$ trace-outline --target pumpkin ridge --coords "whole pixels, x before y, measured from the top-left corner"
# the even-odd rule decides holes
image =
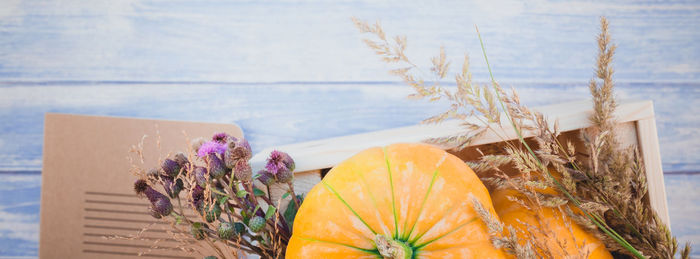
[[[438,161],[435,165],[435,169],[432,174],[431,180],[423,200],[418,211],[416,218],[412,225],[409,231],[408,228],[408,223],[411,218],[412,212],[414,210],[409,210],[407,214],[405,219],[403,228],[404,234],[399,236],[398,239],[404,242],[407,242],[417,223],[421,216],[426,202],[430,193],[431,193],[433,185],[438,173],[439,167],[443,164],[447,157],[448,153],[443,153],[442,157]],[[408,230],[408,234],[404,231]]]
[[[415,246],[415,250],[418,250],[422,248],[451,234],[455,232],[461,228],[472,223],[476,221],[477,217],[473,217],[472,219],[460,225],[452,230],[425,243],[420,245]]]
[[[437,176],[439,172],[438,168],[437,167],[433,173],[433,175],[431,181],[429,185],[418,213],[417,217],[407,235],[401,238],[407,240],[408,240],[420,218],[421,214],[422,216],[424,206],[432,190],[433,185]]]
[[[412,244],[416,243],[420,238],[426,234],[442,220],[439,220],[436,222],[425,230],[425,231],[419,234],[411,240],[409,240],[409,243]],[[456,208],[461,204],[455,204],[447,210],[441,215],[440,219],[443,219],[448,215]]]
[[[399,231],[398,226],[398,219],[396,209],[396,204],[395,197],[393,180],[392,175],[390,163],[386,151],[387,147],[383,147],[383,153],[387,168],[391,190],[392,202],[392,207],[394,219],[395,227],[393,238],[397,238],[399,236],[398,231]]]
[[[322,180],[321,183],[336,197],[357,217],[374,235],[378,234],[372,228],[355,210],[341,197],[339,193],[336,192],[334,188],[332,188],[329,184]]]
[[[363,174],[356,172],[358,171],[352,170],[352,172],[362,180],[362,183],[369,196],[372,201],[374,207],[375,207],[376,211],[376,215],[378,218],[378,222],[382,228],[382,230],[386,230],[387,229],[384,223],[381,219],[382,215],[381,211],[380,211],[373,193],[372,192],[366,179]]]
[[[301,239],[313,242],[317,242],[331,244],[343,246],[354,249],[371,254],[376,255],[380,255],[377,249],[366,249],[350,245],[337,242],[330,241],[303,237],[298,237]]]

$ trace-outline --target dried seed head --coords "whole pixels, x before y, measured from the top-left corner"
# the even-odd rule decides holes
[[[247,140],[243,138],[237,139],[232,137],[227,144],[227,148],[225,154],[225,159],[227,167],[233,168],[239,160],[243,160],[247,161],[251,159],[252,155],[252,151],[249,144]]]
[[[235,166],[234,170],[234,174],[235,178],[239,180],[244,182],[248,182],[251,180],[252,174],[252,170],[247,160],[239,160],[238,161]]]

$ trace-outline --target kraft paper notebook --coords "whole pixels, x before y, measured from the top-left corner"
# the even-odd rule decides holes
[[[177,243],[167,232],[170,226],[151,217],[148,212],[149,201],[137,197],[132,190],[136,177],[128,172],[132,165],[126,157],[136,157],[128,152],[143,139],[144,169],[156,166],[160,158],[165,158],[169,152],[187,151],[187,138],[210,137],[215,132],[226,132],[234,136],[242,136],[242,131],[237,125],[229,124],[203,123],[58,114],[49,113],[45,116],[40,227],[40,258],[136,258],[139,253],[143,253],[140,258],[202,258],[196,254],[190,255],[176,249]],[[115,235],[125,236],[136,235],[144,227],[151,225],[149,230],[139,235],[140,241],[107,237]],[[163,249],[151,249],[154,242]]]

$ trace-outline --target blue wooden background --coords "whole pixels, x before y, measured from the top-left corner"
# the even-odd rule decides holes
[[[654,100],[673,231],[683,242],[700,243],[700,105],[700,29],[700,4],[696,1],[655,2],[625,1],[610,3],[606,1],[449,1],[434,3],[395,1],[252,1],[248,2],[91,0],[87,1],[42,1],[2,0],[0,6],[0,257],[35,257],[38,249],[43,113],[52,112],[239,123],[256,151],[269,146],[410,125],[444,109],[446,104],[409,101],[404,97],[411,91],[386,73],[388,68],[362,44],[360,35],[349,20],[353,16],[373,21],[380,20],[389,34],[405,34],[409,40],[408,54],[421,66],[429,66],[429,59],[443,44],[456,65],[465,53],[471,53],[474,79],[486,82],[486,72],[474,28],[477,23],[484,36],[496,77],[505,85],[518,89],[524,102],[531,105],[548,104],[589,98],[586,83],[593,74],[599,15],[607,15],[618,50],[615,61],[618,98]]]

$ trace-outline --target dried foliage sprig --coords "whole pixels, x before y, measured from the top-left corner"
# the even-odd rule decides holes
[[[361,32],[374,34],[379,40],[365,40],[366,44],[389,63],[398,63],[406,67],[390,71],[416,90],[410,97],[432,101],[446,99],[452,104],[447,111],[427,119],[423,123],[439,123],[448,119],[459,119],[465,128],[464,134],[428,140],[449,148],[463,149],[487,132],[495,134],[505,141],[500,153],[483,155],[480,160],[469,164],[477,171],[491,171],[491,176],[481,178],[495,188],[516,189],[520,194],[512,199],[536,212],[538,208],[547,207],[558,208],[577,224],[592,231],[605,242],[608,248],[621,254],[638,257],[672,258],[678,249],[675,239],[650,206],[642,162],[635,147],[623,148],[616,138],[614,130],[616,123],[614,116],[615,106],[612,61],[615,48],[610,42],[607,19],[601,17],[601,33],[598,39],[599,51],[596,74],[597,80],[591,80],[590,86],[595,111],[590,119],[595,127],[582,131],[581,138],[586,150],[577,150],[573,142],[565,141],[560,135],[557,122],[550,124],[542,114],[521,104],[516,90],[506,93],[494,79],[480,34],[481,47],[489,69],[491,86],[474,84],[468,69],[468,57],[465,57],[462,69],[455,77],[457,90],[447,90],[439,81],[447,77],[449,67],[444,48],[440,48],[440,54],[432,59],[433,66],[430,70],[435,78],[430,84],[412,73],[416,71],[422,72],[404,53],[406,46],[406,37],[395,37],[394,43],[390,42],[379,24],[370,25],[365,22],[352,19]],[[503,231],[504,227],[495,217],[480,213],[492,233],[494,244],[521,258],[551,257],[553,246],[538,244],[534,240],[520,240],[509,231]],[[503,134],[509,126],[517,135],[519,141],[507,141]],[[520,173],[512,176],[500,170],[504,167],[514,167]],[[534,132],[529,144],[523,137],[524,131]],[[542,195],[542,189],[558,190],[552,195]],[[679,254],[684,258],[688,258],[689,244]],[[529,230],[537,232],[542,228],[528,226]],[[575,207],[581,213],[573,213],[571,206]],[[540,226],[547,224],[539,216]],[[477,203],[474,208],[479,211]]]
[[[200,139],[196,140],[187,154],[178,153],[161,161],[159,167],[148,170],[133,165],[132,173],[140,178],[134,184],[135,192],[148,200],[151,204],[149,211],[153,217],[168,222],[170,228],[167,232],[174,239],[179,241],[178,249],[191,254],[205,250],[213,251],[216,255],[206,258],[238,258],[240,253],[254,254],[264,258],[284,258],[284,252],[291,236],[293,219],[302,201],[303,197],[294,193],[293,182],[294,160],[286,153],[278,151],[271,152],[265,169],[253,174],[249,161],[253,155],[247,140],[219,133],[207,141]],[[273,186],[289,186],[288,190],[280,199],[272,200],[269,190]],[[136,154],[140,157],[141,152],[136,148]]]

